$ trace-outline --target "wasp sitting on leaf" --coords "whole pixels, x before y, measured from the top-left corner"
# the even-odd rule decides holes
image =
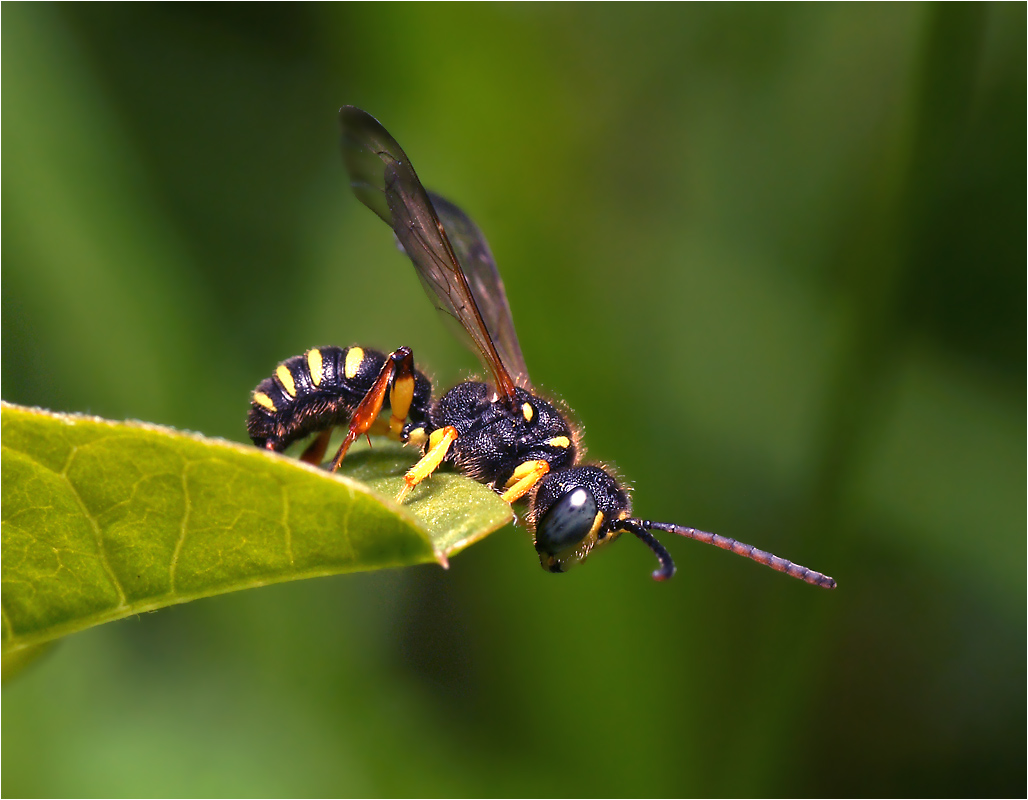
[[[338,469],[353,441],[366,434],[380,434],[421,448],[422,458],[406,473],[398,502],[444,463],[496,490],[507,503],[527,500],[525,519],[544,569],[560,573],[585,560],[591,552],[629,532],[649,546],[660,563],[652,578],[663,581],[675,574],[674,561],[653,532],[677,534],[725,549],[816,586],[835,589],[836,582],[830,577],[735,540],[695,529],[633,517],[627,492],[604,467],[580,463],[576,435],[560,410],[534,393],[521,352],[501,278],[489,248],[477,226],[454,204],[425,190],[403,149],[371,115],[350,105],[340,109],[343,154],[355,195],[390,226],[436,307],[460,322],[493,382],[466,381],[433,400],[431,382],[415,368],[411,348],[402,346],[388,355],[359,346],[315,348],[286,360],[254,390],[246,427],[255,445],[277,451],[310,434],[318,434],[300,458],[318,465],[325,454],[333,427],[346,426],[347,433],[330,466]]]

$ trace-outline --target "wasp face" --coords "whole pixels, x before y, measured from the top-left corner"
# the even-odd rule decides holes
[[[629,502],[626,494],[605,470],[592,466],[577,466],[548,474],[541,483],[535,497],[535,546],[544,569],[551,572],[563,572],[584,561],[593,549],[616,539],[620,533],[611,529],[611,523],[629,514]]]

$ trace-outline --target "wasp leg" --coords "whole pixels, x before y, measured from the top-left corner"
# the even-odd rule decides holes
[[[537,484],[540,479],[550,471],[549,463],[544,460],[529,460],[521,463],[515,470],[501,494],[502,499],[508,503],[512,503],[526,494]]]
[[[346,436],[334,458],[331,470],[335,472],[339,467],[348,450],[354,441],[369,431],[377,419],[383,406],[387,388],[391,388],[390,397],[392,412],[390,423],[390,433],[394,427],[398,428],[397,437],[409,410],[414,388],[412,351],[407,347],[401,347],[388,356],[375,382],[353,412]],[[393,406],[394,397],[400,407]],[[395,419],[399,419],[399,423],[394,425]],[[396,384],[400,384],[399,391]]]
[[[332,431],[332,426],[323,431],[309,444],[300,457],[301,460],[316,466],[320,465],[327,449]]]
[[[407,418],[413,399],[415,387],[415,381],[413,371],[413,357],[409,348],[403,347],[390,356],[390,360],[398,353],[404,351],[404,355],[398,360],[390,391],[390,402],[391,414],[389,422],[387,435],[394,440],[399,440]]]
[[[429,449],[420,460],[408,470],[404,477],[404,484],[396,498],[396,503],[402,503],[412,489],[435,471],[443,461],[454,441],[459,437],[455,428],[450,425],[432,432],[429,438]]]
[[[366,434],[369,436],[373,435],[378,436],[392,436],[388,422],[380,418],[372,422]]]
[[[320,433],[307,447],[300,456],[300,460],[317,466],[321,464],[329,443],[333,429],[330,427]],[[369,436],[393,436],[389,423],[382,419],[375,419],[365,433]]]

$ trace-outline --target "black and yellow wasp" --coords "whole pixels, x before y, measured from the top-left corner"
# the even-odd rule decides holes
[[[495,489],[509,503],[527,499],[526,521],[544,569],[561,573],[627,531],[642,540],[659,559],[655,580],[669,579],[675,572],[673,560],[652,532],[674,533],[726,549],[816,586],[835,588],[834,579],[730,538],[675,525],[634,518],[626,489],[603,467],[580,463],[578,436],[563,414],[532,389],[496,263],[480,230],[455,204],[425,190],[403,149],[371,115],[351,105],[340,109],[343,154],[355,195],[390,226],[438,310],[458,320],[489,374],[492,382],[464,381],[433,401],[431,382],[415,368],[411,349],[403,346],[388,355],[363,347],[320,347],[286,360],[254,390],[247,425],[254,444],[277,452],[308,434],[318,434],[300,457],[316,465],[323,460],[333,426],[345,426],[348,431],[330,466],[335,471],[353,442],[367,433],[380,434],[421,447],[422,458],[406,473],[398,501],[444,463]]]

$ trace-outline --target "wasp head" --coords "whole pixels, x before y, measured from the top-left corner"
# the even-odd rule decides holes
[[[598,466],[574,466],[550,473],[541,481],[533,502],[535,537],[535,546],[544,569],[551,572],[563,572],[584,561],[593,549],[611,542],[621,534],[613,528],[613,523],[628,516],[630,512],[630,503],[627,494],[610,474]]]

